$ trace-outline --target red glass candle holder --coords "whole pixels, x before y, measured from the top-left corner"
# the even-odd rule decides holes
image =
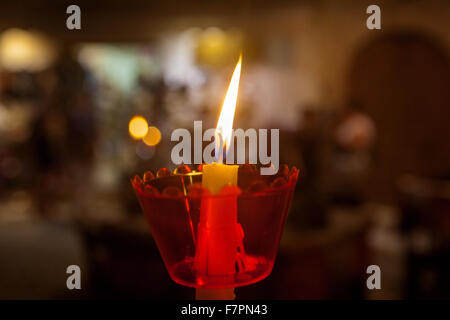
[[[239,167],[238,174],[238,188],[225,187],[218,195],[212,195],[206,190],[201,188],[202,171],[192,171],[185,166],[179,168],[173,173],[166,169],[160,169],[155,178],[151,172],[145,173],[143,177],[135,176],[132,183],[170,277],[179,284],[195,288],[215,289],[239,287],[255,283],[267,277],[272,271],[293,193],[298,177],[298,171],[294,166],[291,170],[285,165],[280,166],[278,174],[271,176],[260,175],[260,170],[255,166],[246,164]],[[227,214],[234,211],[237,217],[237,222],[214,230],[208,230],[200,221],[201,213],[208,202],[222,203],[220,214]],[[223,272],[211,272],[212,268],[220,271],[224,260],[228,259],[225,252],[210,247],[208,256],[199,254],[210,241],[220,241],[234,246],[232,265]]]

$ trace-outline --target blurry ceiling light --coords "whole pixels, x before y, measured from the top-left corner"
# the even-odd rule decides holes
[[[18,29],[9,29],[0,34],[0,64],[6,69],[12,71],[23,71],[38,72],[48,67],[52,62],[54,58],[54,48],[48,39],[39,33],[37,32]]]
[[[140,116],[135,116],[130,120],[129,125],[129,132],[131,136],[135,139],[140,139],[146,136],[149,128],[148,127],[148,123],[144,117]]]
[[[104,50],[104,46],[97,44],[82,44],[78,50],[78,61],[84,66],[92,69],[96,69],[101,68],[102,57]]]
[[[171,88],[175,89],[184,86],[191,88],[197,88],[205,83],[205,77],[196,64],[196,49],[198,36],[202,32],[198,29],[192,28],[180,33],[170,33],[162,35],[160,44],[161,52],[161,60],[162,72],[165,83]]]
[[[152,126],[151,125],[148,129],[147,135],[142,139],[145,144],[149,146],[154,146],[158,144],[160,142],[161,138],[161,134],[160,130],[156,127]]]
[[[203,31],[198,41],[197,51],[197,55],[199,62],[215,66],[223,66],[228,64],[241,50],[241,33],[234,31],[226,32],[216,27],[210,27]]]
[[[220,29],[216,27],[210,27],[204,31],[202,35],[203,41],[206,41],[206,44],[209,48],[214,49],[221,49],[224,45],[226,41],[226,36],[225,32]]]
[[[98,43],[93,43],[89,44],[82,44],[78,49],[77,58],[80,63],[91,71],[94,76],[102,82],[104,82],[125,94],[130,94],[135,89],[138,76],[143,70],[139,61],[140,59],[138,47],[134,45],[114,45]]]

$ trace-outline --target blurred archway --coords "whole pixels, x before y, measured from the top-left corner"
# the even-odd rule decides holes
[[[363,45],[357,52],[351,64],[348,81],[350,98],[356,100],[373,119],[377,128],[376,144],[369,188],[369,197],[379,200],[389,200],[394,194],[396,180],[403,172],[424,176],[438,176],[450,173],[450,133],[448,122],[450,118],[450,71],[448,55],[432,38],[422,34],[410,32],[397,32],[380,36]]]

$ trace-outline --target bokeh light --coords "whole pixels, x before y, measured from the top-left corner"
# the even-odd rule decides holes
[[[148,127],[148,123],[144,117],[140,116],[135,116],[130,120],[129,125],[129,130],[130,136],[137,140],[142,138],[146,136],[148,132],[149,128]]]
[[[160,142],[161,138],[161,134],[160,130],[156,127],[153,126],[149,126],[147,134],[143,137],[143,141],[146,145],[150,146],[154,146],[158,144]]]
[[[0,62],[1,66],[10,71],[25,71],[36,72],[41,71],[48,67],[52,62],[54,58],[54,49],[52,43],[44,36],[38,32],[13,28],[5,31],[0,35]]]
[[[211,27],[206,29],[198,36],[197,53],[197,58],[199,63],[209,65],[207,66],[223,67],[233,63],[235,58],[242,49],[242,34],[236,30],[230,30],[226,31],[216,27]]]

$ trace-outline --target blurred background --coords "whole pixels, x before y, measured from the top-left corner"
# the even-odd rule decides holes
[[[450,2],[442,0],[375,1],[381,8],[382,30],[366,29],[366,8],[374,1],[290,0],[243,1],[231,0],[203,1],[76,1],[81,9],[81,30],[66,29],[66,9],[72,2],[48,0],[36,2],[1,1],[0,7],[0,299],[136,298],[194,298],[194,290],[171,283],[129,182],[133,174],[168,166],[172,170],[170,133],[176,128],[193,129],[193,120],[203,120],[203,128],[214,128],[238,53],[243,52],[243,67],[235,128],[280,128],[280,162],[299,167],[301,174],[272,276],[260,283],[236,290],[238,299],[365,299],[450,298],[450,66]],[[82,291],[66,289],[66,268],[75,263],[82,269]],[[373,263],[382,267],[381,290],[366,289],[366,268]],[[142,116],[151,130],[140,140],[129,126],[134,116]]]

